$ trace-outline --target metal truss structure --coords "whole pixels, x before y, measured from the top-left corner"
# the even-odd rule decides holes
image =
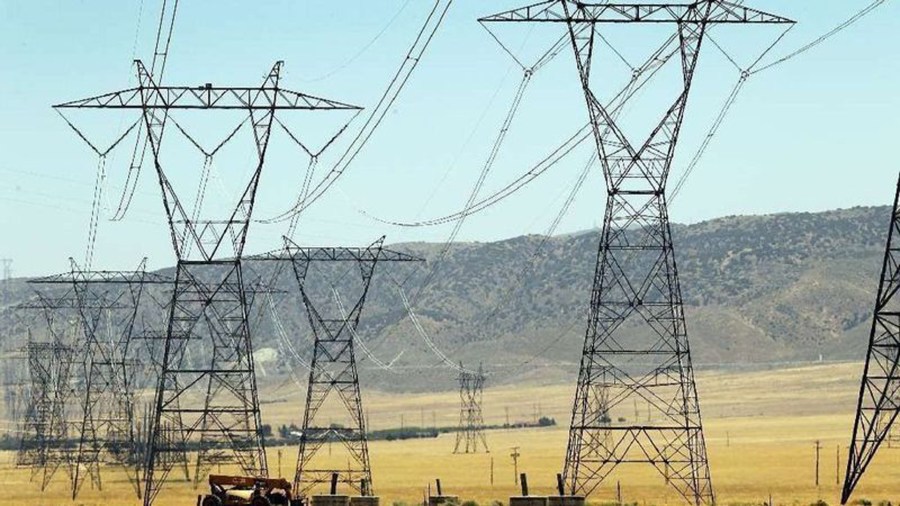
[[[41,490],[45,490],[60,467],[71,473],[69,454],[70,447],[69,436],[69,426],[66,414],[66,405],[70,397],[70,376],[72,364],[73,349],[62,342],[61,336],[54,332],[49,341],[35,341],[30,334],[24,350],[27,358],[30,380],[29,397],[24,419],[19,447],[16,458],[16,466],[29,467],[32,471],[32,480],[40,474]]]
[[[709,505],[715,503],[692,367],[666,201],[666,186],[698,58],[707,30],[718,24],[787,24],[791,20],[725,1],[703,0],[688,4],[591,3],[569,0],[551,0],[481,18],[482,23],[558,23],[568,30],[607,187],[607,202],[591,297],[591,307],[572,416],[564,474],[570,494],[587,496],[597,489],[619,464],[652,464],[689,503]],[[592,75],[592,57],[602,37],[598,26],[613,23],[647,23],[674,27],[681,60],[679,85],[673,101],[647,139],[629,139],[599,97],[596,75]],[[648,403],[653,413],[648,423],[609,424],[609,412],[635,399]]]
[[[98,489],[102,489],[101,466],[105,464],[119,465],[124,468],[139,497],[141,462],[136,459],[140,443],[135,436],[135,415],[131,343],[143,291],[147,284],[170,284],[166,278],[145,271],[146,258],[135,271],[83,271],[72,261],[72,269],[67,273],[35,279],[30,284],[43,286],[39,300],[29,306],[40,308],[46,313],[51,327],[53,318],[75,324],[76,328],[68,348],[71,356],[63,360],[74,365],[69,373],[77,386],[71,393],[72,401],[77,401],[78,411],[75,421],[69,423],[68,434],[73,440],[73,445],[66,445],[69,454],[66,464],[71,468],[72,498],[76,497],[87,479]],[[57,382],[58,396],[62,397],[71,387]]]
[[[383,248],[384,236],[366,248],[327,247],[323,248],[308,248],[298,246],[286,238],[285,250],[266,255],[262,260],[289,261],[293,269],[314,339],[300,441],[300,446],[293,488],[300,496],[307,496],[315,487],[330,484],[333,474],[337,474],[340,482],[363,495],[372,495],[374,491],[369,457],[366,427],[357,366],[354,338],[377,264],[388,262],[417,262],[425,260],[407,254]],[[320,262],[356,263],[361,281],[359,290],[347,312],[343,312],[343,303],[337,300],[336,308],[329,311],[321,304],[314,303],[308,283],[308,276],[311,265]],[[337,457],[320,454],[324,445],[338,442],[344,451]],[[332,400],[341,414],[338,423],[335,412],[321,413],[322,408]]]
[[[138,111],[151,148],[154,169],[161,189],[177,266],[152,423],[146,455],[144,505],[151,505],[175,465],[192,448],[199,449],[197,470],[225,462],[237,463],[246,475],[265,476],[268,472],[261,423],[248,320],[249,308],[242,268],[242,256],[276,113],[288,111],[359,110],[354,106],[284,89],[279,85],[283,62],[277,62],[258,87],[161,86],[140,61],[136,61],[138,87],[56,105],[56,109],[119,109]],[[199,198],[190,209],[170,178],[163,137],[175,111],[209,112],[215,110],[244,114],[255,145],[251,174],[237,202],[226,215],[209,218],[199,216]],[[198,365],[193,357],[208,357],[208,365]],[[207,161],[213,156],[205,151]]]
[[[841,499],[841,504],[846,504],[880,447],[897,427],[895,423],[900,412],[900,297],[897,292],[900,287],[900,180],[895,195],[880,279],[874,310],[865,368],[861,383],[858,405]]]
[[[460,411],[459,424],[453,453],[479,453],[479,445],[484,452],[489,453],[489,449],[484,432],[484,422],[482,410],[483,390],[486,377],[480,364],[477,371],[470,371],[463,368],[461,363],[458,378],[460,389]]]

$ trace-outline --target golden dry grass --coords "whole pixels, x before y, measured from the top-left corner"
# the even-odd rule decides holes
[[[843,473],[860,369],[860,364],[834,364],[751,373],[704,373],[697,375],[714,483],[720,504],[761,503],[771,495],[776,503],[807,505],[821,498],[830,504],[838,503],[837,472]],[[485,413],[488,423],[503,423],[508,407],[511,420],[530,419],[539,403],[541,413],[556,418],[562,426],[544,429],[489,431],[488,438],[492,454],[452,455],[453,434],[434,439],[396,442],[377,441],[370,444],[375,484],[384,504],[420,501],[427,484],[439,476],[447,492],[484,504],[516,494],[510,447],[520,446],[520,470],[528,473],[533,494],[550,494],[565,451],[567,421],[573,387],[569,386],[492,388],[485,392]],[[69,500],[65,473],[60,472],[49,489],[42,494],[36,482],[29,482],[29,471],[11,468],[11,454],[3,455],[1,504],[109,506],[139,504],[123,475],[105,469],[103,491],[92,490],[87,484],[76,502]],[[403,395],[368,392],[365,398],[372,428],[398,427],[401,415],[407,425],[432,424],[432,410],[438,425],[453,425],[458,407],[455,393]],[[664,485],[662,477],[648,467],[622,467],[592,502],[613,500],[615,480],[621,482],[625,501],[643,504],[682,504],[678,497]],[[859,489],[855,497],[900,502],[900,449],[883,449]],[[262,397],[283,401],[264,405],[266,421],[275,425],[298,420],[302,396],[286,388],[268,387]],[[184,483],[173,483],[157,501],[158,506],[191,505],[199,491]],[[296,459],[296,447],[269,450],[269,464],[274,475],[278,470],[278,453],[281,449],[283,472],[289,475]],[[821,440],[821,487],[814,487],[815,440]],[[840,468],[835,464],[839,446],[841,454]],[[494,485],[490,480],[492,460],[494,471]]]

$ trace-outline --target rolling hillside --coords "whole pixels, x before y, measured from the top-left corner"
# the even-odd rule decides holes
[[[376,358],[393,364],[394,372],[380,371],[364,353],[360,353],[364,381],[384,389],[423,390],[452,387],[453,371],[442,365],[411,324],[395,284],[403,281],[420,321],[437,346],[453,360],[471,364],[483,362],[497,384],[518,381],[546,384],[572,380],[580,354],[598,237],[597,231],[555,237],[527,236],[491,243],[461,243],[453,245],[443,262],[435,262],[442,245],[417,243],[390,246],[428,258],[428,265],[379,265],[358,333]],[[886,206],[813,213],[728,217],[691,225],[675,225],[673,230],[694,360],[698,367],[732,368],[762,366],[797,361],[862,359],[890,211]],[[290,367],[305,374],[273,323],[272,313],[264,298],[257,298],[253,313],[262,375],[280,381]],[[291,271],[285,268],[278,277],[277,314],[295,351],[302,356],[309,354],[308,328]],[[310,272],[311,291],[326,311],[336,311],[332,285],[348,307],[352,304],[359,274],[351,264],[331,269],[317,267]],[[5,314],[6,350],[16,347],[28,325],[38,326],[30,316]],[[30,293],[24,280],[14,280],[8,288],[8,306],[20,302]],[[252,272],[267,281],[276,273],[272,263],[251,263]],[[419,293],[418,288],[435,265],[437,270],[428,286]]]

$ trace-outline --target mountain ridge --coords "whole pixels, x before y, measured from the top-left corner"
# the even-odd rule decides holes
[[[596,229],[555,236],[525,235],[498,241],[452,243],[441,263],[435,263],[443,244],[420,242],[392,243],[389,248],[425,257],[430,262],[424,267],[381,265],[375,274],[358,333],[372,355],[396,368],[393,372],[382,370],[364,353],[360,353],[361,377],[368,384],[388,390],[424,390],[451,386],[456,373],[437,357],[409,320],[396,285],[405,279],[405,292],[412,300],[417,316],[434,345],[454,361],[472,365],[483,361],[495,383],[574,381],[582,345],[599,233]],[[863,359],[891,211],[889,206],[857,207],[821,212],[722,217],[687,225],[671,225],[693,359],[699,366],[750,367],[780,362]],[[290,348],[306,359],[311,351],[310,333],[292,274],[283,271],[275,284],[283,293],[274,304],[286,336],[277,331],[270,309],[258,301],[254,308],[254,346],[273,361],[263,368],[276,379],[293,369],[301,376],[306,375]],[[317,266],[309,288],[319,306],[334,311],[332,286],[351,305],[359,283],[348,266]],[[22,318],[4,318],[0,325],[7,351],[22,341]],[[10,281],[9,306],[25,299],[29,291],[22,278]],[[272,263],[250,261],[247,269],[263,280],[274,276]],[[418,287],[434,268],[438,270],[427,287],[419,292]]]

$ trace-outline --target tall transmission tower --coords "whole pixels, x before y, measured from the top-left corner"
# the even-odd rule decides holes
[[[76,109],[121,109],[138,111],[149,141],[177,263],[175,281],[146,456],[144,505],[152,504],[181,455],[186,454],[190,444],[199,444],[198,469],[225,462],[235,462],[247,476],[268,475],[248,320],[249,308],[242,268],[242,257],[275,117],[287,111],[340,110],[358,111],[358,107],[284,89],[279,85],[283,62],[277,62],[258,87],[223,87],[210,84],[199,87],[158,85],[141,61],[136,61],[138,87],[56,105],[57,110]],[[204,155],[204,175],[219,148],[233,139],[245,124],[252,135],[253,151],[250,174],[237,202],[224,211],[202,212],[202,190],[189,208],[186,192],[177,190],[170,164],[181,152],[166,148],[172,141],[163,142],[164,132],[181,133]],[[228,111],[245,116],[234,131],[216,149],[205,148],[174,120],[174,115],[193,112]],[[208,365],[196,364],[198,357],[208,357]]]
[[[689,4],[618,4],[551,0],[481,18],[481,23],[559,23],[568,31],[606,183],[607,201],[591,297],[591,307],[571,422],[564,474],[570,494],[588,495],[595,491],[620,463],[650,463],[689,502],[696,505],[715,503],[691,362],[666,201],[666,186],[700,50],[709,28],[719,24],[787,24],[793,21],[725,1],[703,0]],[[597,30],[605,24],[630,24],[672,25],[676,32],[667,44],[675,44],[682,63],[675,98],[647,139],[628,139],[610,110],[600,100],[599,83],[592,79],[592,58],[603,37]],[[613,425],[607,421],[610,410],[629,404],[634,397],[648,402],[653,412],[651,422]]]
[[[460,363],[460,370],[458,376],[460,396],[460,409],[459,424],[453,453],[479,453],[479,445],[484,452],[489,453],[484,430],[484,422],[482,410],[483,391],[485,376],[481,364],[476,372],[467,370]]]
[[[295,493],[306,497],[314,488],[330,483],[333,475],[337,474],[340,482],[364,495],[374,495],[374,489],[369,458],[365,411],[360,390],[354,339],[377,264],[388,262],[419,262],[425,260],[403,253],[383,248],[384,236],[366,248],[301,248],[285,237],[285,250],[265,255],[262,260],[290,261],[312,332],[314,341],[294,484]],[[343,304],[330,311],[314,301],[308,278],[312,263],[344,263],[355,264],[360,276],[357,292],[347,312],[342,311]],[[322,455],[322,446],[339,443],[342,450],[336,454]]]
[[[874,308],[872,326],[870,332],[867,359],[861,383],[858,405],[841,499],[841,504],[846,504],[880,447],[889,436],[900,412],[900,311],[900,297],[896,294],[900,286],[900,181],[899,179],[893,206],[879,285]]]
[[[135,271],[83,271],[72,259],[70,272],[31,280],[33,285],[43,285],[56,294],[52,305],[45,309],[60,311],[62,317],[71,316],[79,323],[74,342],[76,367],[73,372],[79,384],[78,395],[80,419],[73,428],[77,443],[72,452],[72,498],[76,498],[85,481],[89,479],[95,488],[102,489],[101,465],[113,464],[123,467],[140,498],[140,462],[134,457],[139,454],[135,431],[134,366],[136,362],[131,345],[144,288],[149,284],[170,284],[170,280],[158,275],[146,272],[146,258]]]

